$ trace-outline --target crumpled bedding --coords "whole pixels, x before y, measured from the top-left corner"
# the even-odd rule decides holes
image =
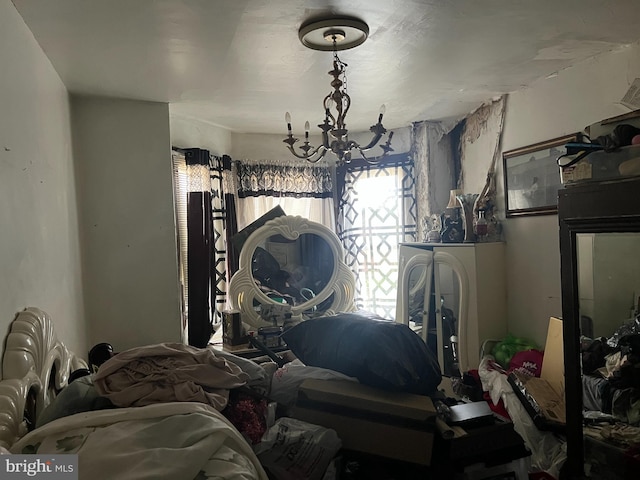
[[[11,453],[18,454],[78,454],[78,467],[80,478],[95,480],[132,479],[141,480],[203,480],[207,478],[235,480],[269,480],[250,446],[232,425],[219,412],[207,405],[189,402],[173,402],[142,407],[113,409],[81,413],[55,420],[29,433],[12,446]]]
[[[249,377],[240,367],[215,354],[212,349],[201,349],[178,343],[165,343],[133,348],[119,353],[101,365],[94,379],[94,384],[99,394],[107,398],[115,405],[120,407],[139,406],[172,401],[201,402],[209,405],[218,410],[223,410],[228,401],[229,390],[245,385]]]
[[[92,380],[92,376],[89,375],[75,380],[63,389],[40,414],[36,420],[36,427],[40,427],[56,419],[78,413],[106,409],[115,408],[112,402],[108,399],[99,395],[96,390]]]

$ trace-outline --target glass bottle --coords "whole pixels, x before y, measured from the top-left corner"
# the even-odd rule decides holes
[[[488,226],[487,221],[485,217],[485,210],[481,209],[478,212],[478,218],[476,224],[476,232],[477,236],[481,238],[487,235],[488,231]]]

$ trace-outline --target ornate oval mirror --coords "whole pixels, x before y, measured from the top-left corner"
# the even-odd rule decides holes
[[[281,216],[268,222],[250,235],[243,246],[239,259],[239,269],[231,278],[228,295],[231,307],[240,310],[242,321],[257,328],[274,324],[263,318],[267,306],[290,306],[292,319],[304,319],[323,314],[354,311],[355,278],[344,262],[344,252],[337,236],[327,227],[299,216]]]

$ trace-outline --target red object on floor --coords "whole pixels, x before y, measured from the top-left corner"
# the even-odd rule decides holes
[[[488,392],[482,392],[482,397],[488,404],[491,410],[504,418],[511,419],[501,398],[496,406],[493,402]],[[468,370],[468,374],[473,377],[479,387],[481,384],[481,379],[480,381],[479,373],[477,369]]]
[[[491,410],[504,418],[511,420],[511,418],[506,408],[502,399],[499,400],[498,405],[494,404],[490,396],[489,392],[483,392],[483,398],[488,404]]]

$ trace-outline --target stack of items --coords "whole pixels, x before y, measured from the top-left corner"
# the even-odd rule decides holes
[[[456,405],[448,407],[437,401],[438,417],[435,422],[439,433],[435,448],[436,454],[441,463],[438,467],[442,475],[462,480],[477,480],[489,478],[495,478],[515,480],[527,480],[530,463],[530,453],[526,448],[523,440],[514,429],[512,423],[503,420],[494,415],[486,402],[482,401]]]
[[[311,379],[303,381],[298,394],[298,399],[293,414],[294,418],[335,430],[342,441],[343,449],[424,465],[430,465],[435,432],[434,423],[436,412],[432,400],[426,396],[400,392],[391,392],[344,380],[322,380]]]

